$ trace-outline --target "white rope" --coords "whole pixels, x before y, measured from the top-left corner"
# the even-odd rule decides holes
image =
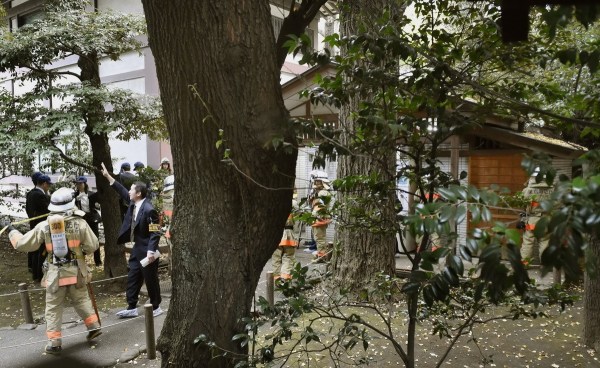
[[[63,336],[61,338],[53,339],[47,339],[35,341],[17,345],[5,346],[1,346],[0,349],[1,350],[9,349],[19,347],[37,344],[41,343],[45,343],[52,340],[71,338],[72,337],[88,333],[89,331],[85,330],[87,331],[79,332]],[[126,323],[127,323],[145,316],[141,315],[136,317],[124,319],[123,321],[118,322],[109,325],[101,326],[100,329],[105,329]]]

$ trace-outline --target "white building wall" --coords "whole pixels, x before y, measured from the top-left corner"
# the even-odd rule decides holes
[[[137,52],[138,51],[133,51],[121,55],[118,60],[113,60],[106,58],[101,59],[99,69],[100,77],[103,78],[114,75],[135,71],[144,70],[145,64],[144,55]],[[146,91],[142,90],[137,93],[143,93]]]
[[[140,0],[98,0],[97,4],[99,10],[105,10],[109,9],[118,12],[126,13],[131,14],[144,14],[142,3]]]

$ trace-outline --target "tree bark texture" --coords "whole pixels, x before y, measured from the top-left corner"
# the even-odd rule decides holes
[[[374,232],[366,228],[359,228],[347,226],[353,221],[347,212],[342,212],[336,231],[336,246],[333,258],[334,278],[338,284],[353,290],[357,290],[369,283],[377,272],[382,272],[388,275],[393,275],[395,271],[395,233]],[[341,178],[353,175],[368,175],[372,173],[378,173],[383,181],[394,182],[396,158],[395,148],[392,144],[378,148],[374,151],[360,153],[356,155],[343,155],[339,157],[337,177]],[[367,27],[373,27],[375,21],[390,2],[389,0],[376,0],[368,2],[357,0],[345,0],[341,7],[340,19],[342,36],[356,35],[361,23]],[[341,141],[344,145],[348,146],[357,126],[349,115],[358,108],[359,101],[356,97],[348,106],[342,107],[340,114],[340,124],[343,130]],[[381,217],[387,221],[395,221],[395,193],[392,189],[377,205],[382,213]],[[359,188],[351,193],[338,192],[338,199],[342,203],[352,202],[352,198],[367,195],[368,188]],[[379,224],[383,228],[394,228],[393,224]]]
[[[96,169],[95,173],[99,200],[101,207],[105,241],[104,248],[105,252],[104,267],[105,276],[113,277],[127,274],[127,266],[125,261],[124,248],[117,244],[118,230],[121,224],[119,201],[116,193],[110,186],[107,180]],[[90,101],[89,107],[84,116],[85,125],[85,131],[90,141],[93,167],[101,168],[101,163],[105,163],[108,171],[113,173],[111,151],[107,134],[95,132],[95,127],[103,123],[104,106],[99,101]],[[94,54],[79,57],[78,64],[81,70],[81,77],[82,83],[88,83],[94,87],[101,87],[98,56]]]
[[[278,136],[290,142],[294,139],[282,98],[268,0],[247,1],[231,0],[209,1],[187,0],[174,3],[156,0],[143,0],[148,27],[149,42],[155,58],[163,108],[170,136],[177,180],[172,228],[173,252],[173,292],[170,307],[158,344],[163,367],[229,367],[235,365],[232,356],[211,359],[211,352],[205,345],[192,343],[197,336],[204,335],[219,347],[238,354],[244,354],[248,351],[230,340],[234,335],[243,331],[243,325],[238,319],[249,315],[255,290],[262,270],[280,240],[286,218],[290,210],[296,158],[296,154],[272,149],[271,139]],[[230,160],[224,159],[224,147],[231,150]],[[220,130],[224,142],[217,148]]]
[[[600,352],[600,280],[597,274],[591,275],[586,271],[584,281],[584,316],[583,339],[585,345]],[[594,261],[596,270],[600,270],[600,239],[595,235],[590,243],[588,259]]]

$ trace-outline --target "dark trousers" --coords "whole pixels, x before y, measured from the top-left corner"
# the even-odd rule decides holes
[[[136,308],[138,302],[140,290],[144,282],[145,282],[153,309],[157,309],[161,301],[160,288],[158,274],[158,267],[159,261],[157,260],[143,268],[139,260],[138,261],[132,253],[129,260],[129,270],[128,274],[126,296],[128,305],[128,309]]]
[[[95,222],[86,218],[86,223],[87,221],[88,225],[92,231],[96,236],[97,237],[99,237],[99,226],[98,222]],[[94,253],[94,261],[96,266],[100,266],[102,263],[100,250],[100,246]]]
[[[43,276],[42,268],[46,257],[46,253],[45,244],[41,244],[38,250],[32,252],[28,252],[28,265],[31,270],[32,275],[32,279],[37,282],[40,282]]]

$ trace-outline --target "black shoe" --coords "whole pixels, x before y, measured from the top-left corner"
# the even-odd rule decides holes
[[[62,350],[62,348],[61,346],[57,346],[47,345],[45,348],[45,352],[49,354],[54,354],[52,355],[60,354]]]
[[[86,337],[87,340],[90,341],[101,335],[102,333],[101,329],[97,328],[99,329],[96,329],[89,331]]]

